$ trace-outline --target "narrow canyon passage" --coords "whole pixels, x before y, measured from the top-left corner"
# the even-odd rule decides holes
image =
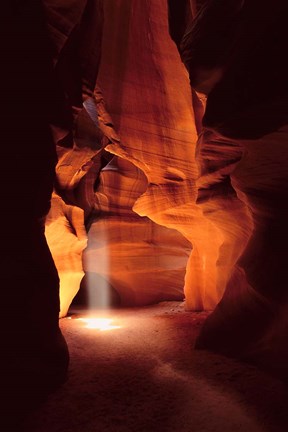
[[[61,328],[70,348],[71,360],[68,381],[21,424],[21,430],[32,432],[105,432],[152,432],[156,431],[191,432],[209,431],[222,432],[251,432],[286,431],[288,426],[287,409],[287,392],[280,382],[251,366],[202,351],[193,351],[193,343],[208,313],[187,313],[182,302],[164,302],[157,305],[141,308],[117,309],[98,315],[111,321],[111,326],[117,327],[106,330],[87,328],[85,322],[78,318],[87,318],[87,311],[75,310],[66,318],[60,320]]]
[[[2,140],[1,272],[0,363],[1,378],[0,431],[7,432],[224,432],[288,432],[288,344],[287,246],[288,240],[288,72],[286,58],[288,35],[288,0],[141,0],[4,0],[0,29],[3,41]],[[98,318],[106,319],[100,328],[94,319],[87,328],[88,311],[70,306],[87,289],[98,306],[120,307]]]

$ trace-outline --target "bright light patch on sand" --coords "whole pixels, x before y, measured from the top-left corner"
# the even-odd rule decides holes
[[[86,324],[85,327],[91,329],[93,329],[101,331],[107,331],[121,328],[120,326],[114,325],[113,326],[113,321],[112,319],[102,318],[79,318],[80,321],[82,321]]]

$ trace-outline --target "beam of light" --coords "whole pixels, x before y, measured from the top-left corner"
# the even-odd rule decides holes
[[[105,222],[99,223],[98,222],[93,225],[93,229],[88,234],[88,246],[83,258],[83,266],[86,272],[85,279],[87,293],[88,309],[91,311],[98,309],[110,307],[110,286],[108,281],[110,273],[109,245],[107,239],[107,228]]]
[[[112,319],[102,318],[79,318],[79,320],[84,322],[86,324],[85,328],[91,329],[95,329],[101,331],[107,331],[121,328],[121,326],[113,325],[113,321]]]

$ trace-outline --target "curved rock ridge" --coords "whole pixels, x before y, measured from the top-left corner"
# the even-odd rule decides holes
[[[68,205],[76,205],[84,210],[84,218],[88,231],[88,248],[84,255],[84,270],[104,276],[122,296],[122,304],[146,304],[165,299],[183,299],[185,269],[191,245],[187,238],[187,213],[190,214],[190,201],[195,195],[196,166],[194,160],[194,146],[196,136],[187,75],[168,32],[166,2],[141,4],[137,2],[108,2],[104,4],[105,21],[102,48],[102,57],[98,83],[94,93],[87,98],[82,90],[84,103],[82,107],[70,102],[74,125],[73,140],[71,145],[71,136],[60,128],[54,128],[58,141],[58,157],[56,190]],[[110,239],[110,222],[112,235],[118,237],[111,246],[111,256],[123,256],[122,260],[113,258],[109,269],[111,281],[104,269],[99,269],[99,254],[109,254],[109,246],[96,251],[97,237],[105,234]],[[76,286],[72,289],[70,280],[68,286],[61,277],[66,266],[64,257],[57,256],[60,277],[63,308],[61,314],[65,314],[73,293],[77,290]],[[46,231],[55,255],[61,252],[55,247],[57,235],[51,237],[49,225]],[[62,49],[56,68],[59,63],[67,64],[67,51]],[[175,64],[184,79],[184,83],[170,67]],[[64,237],[64,231],[60,226],[63,220],[60,216],[58,234]],[[81,274],[77,270],[74,280],[77,284]],[[107,106],[105,110],[99,86],[103,94]],[[115,155],[112,162],[108,164],[111,153]],[[114,131],[113,124],[121,138],[121,142]],[[76,255],[81,258],[76,241]],[[64,70],[59,67],[60,81]],[[52,205],[59,205],[59,200],[53,200]],[[149,278],[149,283],[144,284],[144,276]],[[182,231],[183,221],[185,221],[184,237]],[[134,24],[128,30],[128,21]],[[163,42],[165,49],[160,58]],[[67,94],[74,93],[68,87]],[[68,230],[76,232],[72,225]],[[150,20],[155,15],[156,23]],[[67,301],[63,299],[67,290]],[[81,267],[79,260],[77,269]]]
[[[46,237],[60,276],[60,316],[65,316],[74,297],[78,291],[83,274],[82,253],[87,243],[87,233],[85,225],[85,220],[90,213],[94,203],[94,193],[93,186],[101,167],[101,159],[108,140],[102,130],[109,136],[104,126],[109,120],[103,120],[103,110],[101,106],[103,99],[100,92],[95,88],[101,53],[101,46],[103,22],[103,0],[68,1],[56,0],[44,0],[44,5],[46,17],[46,23],[50,39],[56,79],[56,84],[65,96],[59,100],[50,121],[58,156],[56,171],[55,193],[51,202],[51,209],[46,221]]]
[[[60,277],[60,316],[65,316],[80,286],[87,294],[89,307],[146,305],[164,300],[185,300],[186,310],[213,310],[202,327],[196,346],[256,362],[288,378],[287,318],[288,164],[288,71],[285,55],[288,37],[288,6],[286,0],[271,2],[260,0],[78,0],[18,1],[4,3],[0,26],[5,89],[1,92],[3,106],[3,200],[1,234],[5,249],[1,279],[3,308],[0,327],[3,350],[1,369],[5,386],[44,385],[46,389],[64,380],[68,361],[68,351],[58,326]]]
[[[81,265],[81,256],[78,252],[78,267],[92,274],[90,279],[95,281],[99,275],[121,293],[123,304],[145,304],[163,299],[185,299],[187,309],[196,310],[213,309],[222,297],[228,275],[240,249],[236,245],[231,253],[228,246],[223,246],[225,234],[221,228],[205,215],[202,207],[196,204],[199,169],[195,159],[196,143],[206,99],[190,88],[188,76],[168,31],[168,13],[166,1],[160,0],[142,3],[131,1],[105,1],[104,6],[104,19],[103,36],[98,32],[98,37],[102,38],[102,55],[97,87],[88,97],[83,84],[76,82],[82,93],[82,102],[72,100],[74,86],[65,89],[73,116],[73,135],[62,128],[54,128],[58,146],[58,157],[56,190],[68,205],[75,205],[84,210],[84,220],[88,233],[88,247]],[[70,50],[61,49],[56,57],[56,68],[62,82],[67,70],[60,65],[72,65],[71,58],[75,61],[75,40],[86,38],[83,25],[75,37],[72,28],[77,20],[73,17],[66,43]],[[104,253],[109,257],[110,222],[113,241],[110,264],[102,268],[98,257]],[[77,275],[74,288],[64,287],[63,277],[61,293],[76,292],[81,273]],[[105,231],[106,245],[99,248],[94,236],[102,238],[101,230]],[[228,231],[233,231],[233,218],[227,210],[225,216],[231,225]],[[149,295],[141,281],[149,275]],[[135,226],[132,242],[130,231],[129,223]],[[72,296],[68,294],[65,309],[72,300]],[[242,210],[237,209],[235,215],[242,217]],[[60,274],[62,257],[57,260]],[[135,262],[136,250],[139,256],[137,266]],[[157,265],[158,252],[163,256]],[[124,258],[115,261],[118,254]],[[155,234],[157,238],[157,248],[154,243]],[[231,244],[235,241],[231,233]],[[57,248],[51,244],[55,254]],[[193,244],[193,254],[189,253]],[[149,271],[151,265],[156,270]],[[60,202],[54,199],[53,205]],[[56,235],[51,243],[56,242]]]
[[[84,223],[84,211],[79,207],[65,204],[61,197],[54,193],[51,202],[51,209],[46,219],[45,228],[45,235],[52,255],[57,268],[60,281],[60,317],[66,316],[71,303],[79,289],[81,281],[84,275],[82,263],[82,253],[87,244],[87,235]]]
[[[104,306],[110,290],[114,289],[119,295],[119,303],[123,306],[134,306],[145,305],[165,300],[183,300],[183,289],[186,263],[192,246],[176,230],[172,230],[157,224],[148,218],[137,215],[132,209],[135,201],[147,186],[147,181],[144,175],[135,165],[124,159],[115,156],[100,173],[99,184],[96,193],[95,213],[90,218],[88,237],[88,245],[83,257],[83,263],[87,278],[88,300],[93,297],[93,290],[98,289],[99,279],[96,275],[101,276],[103,281],[98,299],[90,301],[90,307]]]
[[[211,0],[203,2],[168,0],[169,14],[166,1],[106,0],[103,5],[104,21],[102,40],[102,54],[96,89],[87,95],[82,88],[82,104],[70,104],[74,130],[58,139],[57,193],[65,200],[65,206],[79,207],[82,227],[86,229],[88,242],[85,252],[77,250],[78,270],[85,273],[83,286],[94,293],[95,306],[111,302],[126,305],[142,305],[169,299],[184,299],[188,310],[214,310],[203,327],[196,346],[252,359],[260,356],[263,364],[278,353],[284,356],[283,337],[287,322],[285,318],[287,277],[286,273],[287,211],[287,82],[282,78],[287,75],[283,58],[287,30],[283,23],[287,14],[287,4],[283,1],[275,2],[272,15],[268,3],[259,0],[226,2]],[[78,233],[70,219],[69,235]],[[271,61],[264,69],[267,53],[271,53]],[[67,294],[66,310],[74,295]],[[80,272],[73,293],[77,291],[80,278]],[[195,14],[201,2],[205,5]],[[180,2],[185,11],[179,12]]]
[[[196,346],[255,361],[287,378],[288,346],[284,342],[287,325],[287,273],[286,268],[287,262],[288,172],[287,168],[288,154],[288,110],[287,63],[283,54],[287,47],[288,32],[286,23],[288,16],[287,2],[280,0],[272,5],[258,0],[229,2],[210,0],[205,4],[188,29],[178,46],[189,73],[191,85],[197,90],[204,91],[208,94],[202,129],[197,146],[197,159],[201,173],[197,182],[198,189],[197,205],[221,235],[222,241],[216,266],[218,273],[217,283],[224,288],[224,296],[205,323]],[[212,47],[219,47],[210,54]]]
[[[60,300],[61,306],[60,317],[65,316],[73,299],[78,292],[84,273],[82,259],[82,254],[87,244],[87,221],[94,208],[96,200],[95,193],[95,183],[98,179],[101,168],[107,162],[105,158],[110,158],[105,151],[105,145],[112,140],[118,141],[118,137],[111,126],[111,120],[105,108],[101,91],[97,86],[92,97],[87,98],[74,121],[73,148],[57,145],[58,155],[58,162],[56,168],[56,176],[55,191],[51,204],[51,209],[46,220],[46,227],[45,234],[60,276]]]
[[[147,185],[133,205],[133,211],[167,228],[176,230],[195,247],[195,253],[190,258],[186,272],[184,289],[187,309],[212,309],[223,295],[215,289],[215,276],[206,277],[207,270],[217,259],[217,250],[211,260],[206,260],[205,266],[200,252],[215,230],[195,206],[196,194],[195,182],[198,175],[198,168],[195,161],[195,146],[197,138],[194,109],[191,103],[191,92],[187,74],[180,60],[178,52],[169,35],[166,2],[158,0],[142,3],[135,1],[125,2],[105,1],[105,10],[106,22],[104,27],[102,60],[98,78],[107,106],[121,139],[120,143],[108,144],[107,150],[130,162],[143,171],[147,179]],[[205,232],[205,240],[197,241],[199,231]],[[198,99],[198,110],[202,110],[202,102]],[[112,25],[114,32],[110,31]]]

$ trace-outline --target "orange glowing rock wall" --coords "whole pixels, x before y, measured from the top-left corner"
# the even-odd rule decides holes
[[[134,221],[139,220],[135,214],[145,217],[164,227],[177,230],[179,241],[174,231],[174,256],[170,253],[170,262],[176,261],[181,249],[177,246],[183,237],[183,253],[187,246],[187,239],[193,246],[193,252],[189,257],[186,267],[184,289],[186,308],[192,310],[213,309],[222,297],[225,287],[226,280],[240,250],[239,243],[224,251],[225,257],[218,267],[219,249],[224,241],[223,232],[202,214],[202,209],[195,204],[197,191],[195,182],[198,176],[198,169],[195,159],[195,150],[197,138],[197,126],[203,108],[202,103],[195,93],[191,94],[188,75],[181,61],[176,47],[169,35],[168,22],[168,13],[166,1],[160,0],[142,3],[135,1],[106,1],[102,59],[98,79],[98,83],[102,90],[107,106],[121,140],[114,141],[105,148],[119,158],[125,159],[139,169],[146,176],[134,173],[138,178],[139,197],[134,196],[130,206],[134,213]],[[158,272],[164,271],[169,281],[153,277],[150,283],[149,274],[145,274],[152,293],[154,290],[154,300],[162,298],[171,299],[166,286],[179,286],[176,277],[168,274],[169,266],[164,262],[159,264]],[[129,304],[134,302],[132,294],[135,289],[142,303],[150,299],[144,285],[142,289],[135,278],[125,295],[131,294]],[[121,278],[128,280],[133,272],[131,265]],[[231,215],[224,211],[227,225],[235,215]],[[159,244],[166,245],[164,230],[159,240]],[[101,174],[108,184],[109,173],[106,171]],[[87,257],[91,256],[88,243]],[[106,205],[103,212],[110,212]],[[113,274],[113,263],[110,270]],[[95,229],[93,237],[97,237]]]
[[[207,321],[198,341],[198,346],[216,349],[228,354],[243,350],[251,351],[256,340],[261,340],[256,350],[264,349],[266,341],[287,325],[285,320],[287,244],[287,195],[287,86],[283,41],[287,40],[286,30],[287,5],[280,0],[274,7],[274,14],[258,0],[246,1],[197,2],[169,0],[171,33],[176,43],[169,37],[167,0],[140,1],[136,0],[98,0],[94,17],[87,8],[92,2],[83,2],[81,11],[72,13],[75,4],[71,1],[71,31],[67,37],[68,45],[56,58],[56,69],[69,97],[66,103],[71,109],[70,118],[53,128],[58,141],[58,156],[56,192],[63,198],[55,197],[45,231],[60,274],[64,316],[79,287],[80,280],[85,271],[87,284],[98,292],[116,291],[123,305],[143,305],[159,301],[184,298],[188,310],[216,309]],[[64,81],[80,62],[85,79]],[[205,100],[197,91],[205,91],[208,95],[202,130],[201,123]],[[207,6],[200,15],[194,16],[200,2]],[[87,54],[85,41],[91,41],[91,34],[96,45],[87,44]],[[182,39],[193,14],[194,20]],[[101,63],[99,41],[102,37]],[[269,324],[272,330],[265,335]],[[267,51],[271,58],[267,65]],[[93,80],[97,75],[97,89]],[[63,238],[63,249],[58,247]],[[94,18],[99,27],[92,25]],[[78,93],[73,91],[77,83]]]
[[[144,3],[130,0],[97,2],[97,7],[91,8],[91,2],[66,5],[65,16],[58,9],[56,0],[46,0],[49,27],[55,48],[55,68],[66,95],[65,115],[53,127],[57,143],[58,157],[56,190],[68,205],[76,206],[77,214],[83,213],[81,234],[87,227],[88,245],[84,253],[85,242],[79,233],[79,221],[75,228],[72,217],[65,217],[63,202],[57,211],[52,207],[60,205],[60,197],[53,199],[51,212],[47,222],[46,235],[60,274],[61,288],[61,315],[65,315],[85,272],[93,290],[100,291],[92,282],[98,274],[119,293],[122,305],[141,305],[164,300],[186,299],[186,308],[192,310],[213,309],[222,297],[229,273],[241,249],[241,233],[234,234],[235,215],[242,216],[241,210],[233,214],[226,209],[221,213],[221,219],[231,237],[222,248],[226,232],[203,215],[203,210],[195,204],[197,193],[196,182],[199,172],[195,159],[195,151],[203,104],[195,92],[191,93],[188,75],[176,47],[169,34],[167,5],[165,0],[152,0]],[[102,52],[99,72],[100,42],[102,37]],[[105,283],[100,285],[105,299]],[[97,73],[99,87],[94,90]]]
[[[200,168],[198,183],[197,205],[219,234],[216,268],[218,285],[224,287],[224,296],[205,323],[197,343],[197,347],[213,349],[226,354],[251,358],[262,364],[269,363],[275,372],[279,367],[284,372],[287,359],[287,345],[284,340],[287,329],[287,293],[288,187],[288,146],[288,91],[287,78],[288,68],[284,53],[287,47],[288,33],[287,29],[288,9],[287,1],[280,0],[272,4],[256,0],[243,1],[239,0],[207,1],[201,12],[187,29],[178,47],[189,74],[192,88],[208,92],[207,103],[198,142],[197,160]],[[205,251],[209,254],[210,250],[207,243]]]
[[[97,255],[107,253],[109,262],[105,276],[110,278],[111,283],[120,293],[124,304],[144,304],[162,300],[183,298],[185,268],[190,252],[188,217],[195,194],[195,180],[197,173],[194,156],[196,135],[188,78],[174,43],[169,37],[166,2],[105,1],[105,21],[102,50],[102,60],[98,78],[98,83],[120,139],[108,145],[106,149],[115,155],[112,161],[102,172],[100,186],[96,193],[100,215],[89,231],[89,240],[84,262],[87,270],[100,272]],[[108,245],[97,250],[97,238],[104,236]]]
[[[204,324],[196,346],[255,361],[287,375],[287,367],[288,199],[288,71],[286,57],[288,34],[288,0],[272,2],[257,0],[45,0],[5,3],[0,27],[4,48],[3,132],[3,200],[1,234],[6,249],[2,259],[3,306],[1,333],[6,371],[12,357],[22,359],[32,349],[34,359],[54,359],[53,337],[61,336],[58,327],[59,298],[58,276],[45,241],[43,227],[54,183],[50,212],[46,220],[46,236],[60,276],[61,317],[65,315],[82,282],[91,287],[95,300],[125,305],[143,305],[163,300],[185,299],[187,310],[214,309]],[[8,332],[6,323],[12,310],[15,316]],[[62,368],[68,363],[64,345]],[[55,145],[58,157],[54,182]],[[45,23],[41,8],[45,7]]]
[[[175,46],[168,33],[167,9],[165,1],[144,3],[122,1],[104,2],[104,26],[101,63],[98,82],[106,104],[105,108],[100,90],[91,91],[91,81],[88,90],[86,81],[79,83],[72,72],[87,57],[84,45],[78,44],[87,38],[91,27],[84,2],[78,14],[70,12],[64,19],[56,8],[57,1],[48,0],[47,14],[56,47],[55,62],[59,80],[66,89],[66,104],[70,110],[70,117],[61,119],[53,128],[57,142],[58,156],[56,191],[67,204],[84,209],[83,227],[85,221],[88,233],[88,246],[83,255],[81,248],[84,244],[71,218],[65,216],[66,208],[57,196],[52,202],[52,208],[46,226],[46,235],[60,274],[62,307],[61,315],[65,315],[67,309],[79,287],[81,271],[85,270],[88,280],[95,280],[95,274],[100,276],[120,294],[121,304],[132,305],[148,304],[162,300],[184,299],[184,281],[187,261],[191,251],[189,218],[192,203],[195,198],[195,180],[197,173],[194,157],[196,134],[188,77]],[[94,62],[84,63],[84,67],[97,69],[97,57],[94,52]],[[59,38],[57,34],[64,24],[66,33]],[[92,37],[101,37],[101,27]],[[100,0],[98,14],[103,14]],[[68,248],[58,248],[67,241]],[[78,92],[82,93],[83,108]],[[94,50],[100,49],[98,40]],[[68,127],[74,128],[72,137]],[[190,289],[185,293],[188,301]],[[58,47],[60,39],[63,46]],[[113,160],[108,163],[114,153]]]

